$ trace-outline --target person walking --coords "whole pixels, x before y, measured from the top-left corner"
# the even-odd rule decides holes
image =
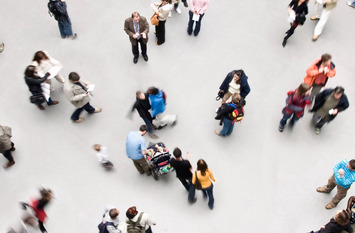
[[[350,224],[350,216],[348,212],[344,210],[338,210],[334,218],[331,218],[329,222],[325,225],[320,228],[321,229],[315,232],[314,231],[308,232],[311,233],[341,233],[345,231],[349,233],[353,233],[353,230]]]
[[[114,165],[112,163],[109,159],[107,153],[107,149],[106,147],[99,144],[95,144],[94,143],[93,148],[96,152],[96,157],[97,155],[98,160],[102,165],[104,167],[109,170],[110,169],[112,169]]]
[[[227,102],[232,95],[236,93],[240,94],[242,102],[243,101],[244,101],[246,97],[249,93],[250,91],[250,87],[248,83],[248,78],[245,73],[242,69],[238,70],[234,70],[228,73],[226,77],[220,86],[219,94],[218,94],[220,98],[222,98],[221,104]]]
[[[81,79],[79,75],[75,72],[71,72],[69,75],[69,82],[66,82],[64,86],[64,92],[66,96],[73,105],[77,108],[71,116],[71,120],[75,122],[75,123],[79,123],[83,121],[85,119],[81,117],[80,116],[81,112],[84,110],[88,112],[89,114],[102,112],[102,108],[95,108],[89,104],[90,99],[89,95],[91,91],[88,87],[90,83],[81,81],[80,79]]]
[[[279,127],[279,131],[282,133],[287,122],[287,120],[291,118],[290,125],[292,128],[296,122],[304,115],[304,110],[306,105],[310,105],[312,102],[311,103],[311,98],[308,93],[309,91],[309,87],[307,84],[303,83],[294,91],[289,91],[287,94],[286,103],[286,107],[283,108],[282,112],[283,116],[280,122]]]
[[[54,2],[54,11],[52,12],[54,15],[56,20],[58,21],[58,25],[62,40],[67,38],[71,39],[75,39],[77,38],[77,34],[72,32],[72,27],[71,20],[69,17],[67,10],[67,5],[65,0],[49,0],[53,2]]]
[[[352,184],[355,180],[355,159],[350,160],[346,159],[344,159],[335,165],[333,169],[333,174],[329,179],[327,185],[326,185],[322,187],[318,187],[316,190],[317,192],[326,193],[330,193],[336,186],[337,188],[337,192],[336,194],[331,201],[324,207],[327,209],[331,209],[337,206],[337,205],[342,199],[346,197],[347,192],[350,188]]]
[[[326,84],[329,78],[331,78],[335,76],[336,75],[336,71],[334,63],[332,61],[332,56],[329,54],[325,53],[318,59],[307,69],[306,74],[307,74],[304,79],[304,83],[308,84],[312,89],[311,92],[311,96],[313,100],[314,98]]]
[[[349,107],[349,103],[347,97],[344,93],[344,88],[339,86],[335,87],[337,88],[331,89],[326,89],[322,92],[317,95],[315,101],[314,105],[310,112],[313,112],[313,121],[315,124],[315,128],[316,134],[320,134],[321,128],[327,123],[333,120],[338,114],[338,113],[343,111]]]
[[[149,176],[151,175],[151,171],[149,166],[144,156],[147,152],[145,139],[143,137],[147,132],[148,130],[146,125],[141,125],[139,129],[139,131],[132,131],[127,135],[126,142],[126,153],[129,158],[132,159],[133,163],[137,170],[140,174],[147,173],[145,174]]]
[[[38,76],[36,70],[35,72],[36,67],[32,65],[28,65],[24,73],[25,75],[25,81],[29,89],[33,96],[31,98],[31,102],[37,105],[40,110],[44,110],[45,108],[42,104],[45,100],[49,106],[51,105],[55,105],[59,103],[59,101],[53,100],[52,100],[50,96],[50,92],[44,91],[41,85],[42,84],[47,80],[50,75],[51,74],[47,72],[42,78]]]
[[[141,16],[138,12],[133,12],[131,16],[131,17],[126,19],[124,25],[124,31],[128,34],[130,41],[132,45],[132,51],[134,56],[133,61],[135,65],[138,61],[139,53],[138,43],[140,44],[142,52],[142,55],[145,61],[148,61],[147,50],[148,34],[149,30],[149,26],[148,22],[145,17]]]
[[[146,125],[148,129],[148,134],[152,139],[156,139],[159,137],[158,136],[154,134],[153,127],[155,127],[153,124],[153,120],[151,115],[149,111],[150,108],[151,110],[151,106],[149,100],[149,95],[141,91],[137,91],[136,94],[136,101],[132,107],[129,117],[131,118],[132,116],[133,111],[136,109],[140,116],[142,118]]]
[[[306,15],[308,14],[308,8],[307,3],[308,5],[308,0],[291,0],[290,4],[288,5],[289,21],[291,26],[289,30],[287,31],[281,46],[285,47],[288,39],[289,38],[291,37],[298,25],[303,25],[306,19]]]
[[[187,160],[183,159],[181,150],[177,147],[173,150],[173,154],[175,158],[171,158],[170,161],[171,166],[175,169],[176,173],[176,176],[180,181],[187,191],[189,191],[189,189],[192,183],[192,173],[191,171],[192,167],[190,161],[190,155],[191,154],[187,153]]]
[[[312,41],[316,41],[319,37],[323,30],[326,23],[327,22],[331,12],[336,6],[338,0],[316,0],[315,2],[317,6],[315,15],[311,17],[311,20],[315,21],[319,21],[318,22],[314,30],[314,34],[312,38]]]
[[[182,13],[180,8],[179,7],[180,0],[174,0],[174,10],[179,14],[181,14]],[[185,7],[188,7],[187,0],[181,0],[181,1]]]
[[[4,48],[5,48],[5,44],[2,42],[0,42],[0,53],[3,52]]]
[[[216,182],[212,172],[208,167],[207,163],[202,159],[199,159],[197,163],[197,169],[194,174],[193,172],[192,180],[192,184],[194,184],[190,186],[188,200],[191,204],[192,203],[196,202],[195,193],[195,185],[197,185],[197,183],[200,183],[201,190],[205,199],[208,195],[209,200],[208,205],[211,210],[214,208],[213,186],[213,185],[212,181]]]
[[[14,144],[11,140],[12,135],[12,131],[11,127],[5,126],[0,125],[0,153],[2,153],[4,157],[8,160],[8,163],[6,165],[2,166],[6,169],[14,165],[15,163],[14,159],[11,152],[16,150],[15,149]]]
[[[209,4],[209,0],[191,0],[190,5],[189,16],[189,20],[187,30],[188,35],[192,35],[192,32],[194,32],[194,36],[196,36],[199,34],[201,26],[201,22],[204,15],[207,9]],[[194,31],[193,28],[194,22],[196,22],[196,25]]]
[[[127,227],[127,232],[137,232],[139,231],[129,231],[132,229],[142,229],[138,232],[153,233],[152,232],[151,226],[156,225],[156,220],[149,214],[145,212],[138,211],[136,207],[137,206],[131,206],[126,212],[127,221],[126,219]]]
[[[169,14],[171,11],[173,7],[172,4],[172,0],[161,0],[161,2],[155,2],[151,4],[151,6],[154,12],[158,14],[159,23],[156,27],[155,25],[155,31],[157,39],[156,45],[160,45],[164,43],[165,43],[165,24]]]

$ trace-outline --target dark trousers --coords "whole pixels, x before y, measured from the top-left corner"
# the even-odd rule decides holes
[[[139,45],[137,44],[140,44],[142,52],[142,55],[146,55],[147,47],[145,43],[143,41],[141,37],[138,41],[137,39],[137,43],[135,47],[132,43],[132,52],[134,56],[134,57],[138,57],[139,55],[139,47],[138,47]]]
[[[321,129],[324,125],[325,124],[330,121],[330,117],[327,116],[322,118],[320,117],[315,113],[314,112],[313,119],[313,120],[315,124],[315,128]]]
[[[76,121],[74,120],[78,120],[80,115],[83,110],[84,110],[91,114],[92,113],[94,113],[95,109],[95,108],[91,106],[89,102],[82,107],[75,110],[71,117],[71,120]]]
[[[144,121],[148,129],[148,133],[153,133],[152,122],[152,120],[147,118],[142,118]]]
[[[151,175],[151,171],[149,165],[145,159],[146,158],[141,158],[143,159],[133,160],[132,160],[134,164],[134,165],[139,173],[143,174],[145,171],[146,175]]]
[[[47,232],[44,226],[43,221],[42,223],[39,219],[38,221],[39,225],[38,223],[40,229],[42,233]]]
[[[195,21],[192,20],[193,16],[193,12],[191,11],[189,11],[189,19],[187,32],[191,35],[193,30],[193,25]],[[199,21],[196,21],[196,25],[195,27],[194,34],[196,37],[199,33],[201,26],[201,21],[204,15],[205,14],[201,14],[199,18]]]
[[[165,25],[166,21],[159,21],[159,25],[157,26],[156,27],[156,33],[157,41],[158,45],[160,45],[164,43],[165,41]]]
[[[207,197],[208,195],[209,199],[208,205],[210,209],[213,209],[214,204],[213,189],[213,184],[210,185],[210,186],[206,188],[201,190],[202,191],[204,196]],[[191,184],[189,191],[188,199],[191,203],[195,197],[195,187],[192,185]]]
[[[187,179],[179,177],[178,178],[188,192],[190,188],[190,186],[192,186],[191,178]]]
[[[71,21],[69,17],[66,19],[62,19],[58,21],[58,25],[60,32],[61,36],[63,39],[73,35]]]
[[[146,231],[145,229],[145,233],[152,233],[151,227],[149,225],[149,227]]]
[[[3,154],[6,159],[10,162],[13,162],[14,160],[12,155],[11,152],[12,151],[14,147],[14,143],[12,141],[11,143],[11,147],[10,149],[5,151]]]
[[[295,21],[291,26],[289,30],[286,32],[286,36],[284,37],[284,41],[285,41],[290,37],[291,37],[298,25]]]
[[[284,125],[282,126],[286,125],[288,119],[291,118],[290,125],[292,126],[300,119],[296,117],[298,116],[297,115],[296,113],[286,114],[286,112],[283,116],[283,117],[280,122],[280,124]]]

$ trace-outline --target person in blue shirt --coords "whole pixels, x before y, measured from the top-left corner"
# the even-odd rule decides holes
[[[317,192],[327,193],[330,193],[335,187],[336,185],[337,189],[337,194],[333,197],[332,201],[328,203],[325,207],[327,209],[331,209],[337,206],[337,205],[342,199],[346,197],[347,192],[351,185],[355,180],[355,159],[349,160],[345,159],[336,164],[333,169],[334,174],[329,178],[328,183],[328,184],[322,187],[318,187],[317,190],[316,188]]]
[[[146,173],[147,176],[151,175],[151,171],[149,166],[144,156],[147,152],[145,139],[142,137],[147,133],[148,129],[146,125],[141,125],[139,129],[139,131],[133,131],[129,132],[129,133],[126,140],[126,153],[128,157],[132,160],[136,168],[140,174]]]

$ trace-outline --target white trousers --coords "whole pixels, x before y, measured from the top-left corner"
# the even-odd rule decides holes
[[[329,17],[331,10],[326,10],[328,9],[324,8],[322,4],[317,3],[316,16],[320,18],[314,30],[314,36],[319,36],[321,34],[324,27]]]
[[[171,114],[167,114],[164,112],[165,113],[158,114],[157,113],[156,118],[153,122],[154,125],[158,127],[161,126],[165,126],[167,124],[171,125],[172,124],[176,121],[176,115]]]

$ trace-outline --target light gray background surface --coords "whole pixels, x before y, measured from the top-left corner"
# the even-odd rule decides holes
[[[198,37],[187,35],[188,10],[181,5],[182,15],[174,14],[166,23],[166,43],[159,47],[155,45],[154,28],[150,26],[148,50],[149,63],[140,58],[137,64],[133,64],[130,41],[123,30],[123,22],[134,10],[149,19],[152,14],[149,0],[68,1],[68,9],[78,40],[61,40],[56,21],[47,14],[47,1],[0,0],[0,40],[6,44],[4,52],[0,54],[0,124],[12,126],[16,150],[13,154],[17,164],[7,171],[0,169],[0,231],[4,232],[20,213],[18,203],[38,195],[37,189],[42,185],[53,189],[56,198],[47,209],[48,216],[47,229],[49,233],[96,232],[105,205],[116,205],[121,211],[120,219],[124,221],[127,208],[133,205],[153,215],[159,223],[153,227],[153,232],[251,232],[304,232],[318,229],[335,215],[337,209],[345,208],[347,200],[353,193],[352,187],[347,196],[335,209],[327,211],[324,207],[335,193],[329,195],[317,193],[314,189],[326,183],[335,164],[345,158],[354,158],[353,122],[354,110],[352,106],[323,128],[321,135],[316,135],[310,123],[311,116],[307,111],[292,131],[287,126],[283,134],[278,132],[278,126],[287,91],[294,89],[302,82],[309,65],[323,53],[331,53],[337,69],[336,77],[329,80],[327,87],[344,86],[350,103],[354,103],[354,65],[353,26],[355,11],[341,0],[332,12],[322,35],[316,43],[311,41],[315,24],[309,18],[314,11],[313,2],[309,3],[310,12],[304,26],[298,27],[284,49],[281,44],[284,33],[288,29],[287,16],[288,1],[211,1],[202,23],[201,31]],[[135,91],[144,90],[153,85],[164,89],[168,96],[167,111],[178,115],[178,126],[158,131],[158,135],[171,151],[177,146],[193,155],[191,161],[195,170],[197,159],[204,158],[217,179],[214,189],[215,209],[210,211],[201,193],[197,192],[198,201],[191,207],[187,202],[187,193],[173,173],[163,177],[156,183],[153,178],[139,175],[125,153],[125,140],[128,132],[137,129],[143,122],[135,112],[133,122],[125,117],[135,99]],[[102,113],[88,116],[84,112],[85,121],[79,125],[69,121],[74,108],[63,95],[60,85],[54,80],[55,91],[52,96],[61,103],[41,111],[28,102],[30,94],[23,78],[24,70],[37,50],[46,50],[63,64],[62,75],[66,78],[71,71],[77,71],[83,78],[97,85],[91,105],[104,108]],[[242,67],[248,76],[251,89],[245,109],[245,118],[241,124],[236,124],[232,136],[220,139],[213,131],[220,126],[214,118],[219,103],[214,100],[219,86],[228,72]],[[115,167],[114,171],[106,172],[98,163],[91,146],[98,142],[108,147],[109,156]],[[7,161],[1,156],[1,165]]]

